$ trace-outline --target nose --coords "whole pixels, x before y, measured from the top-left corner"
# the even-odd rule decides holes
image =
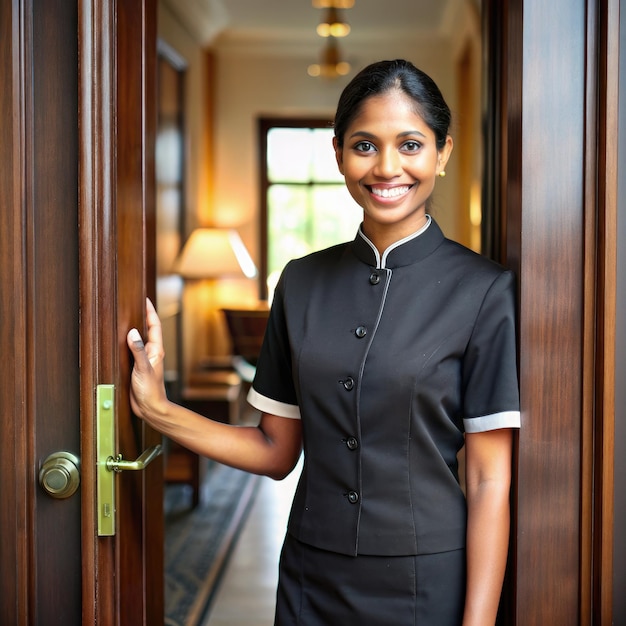
[[[402,170],[401,157],[395,148],[390,147],[380,151],[379,154],[375,170],[376,175],[386,179],[393,178],[402,174]]]

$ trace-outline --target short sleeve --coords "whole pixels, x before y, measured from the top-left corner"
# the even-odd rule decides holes
[[[504,271],[493,283],[487,292],[476,320],[463,362],[463,389],[464,425],[467,433],[487,431],[502,428],[518,428],[520,424],[519,395],[516,348],[515,297],[515,280],[512,272]]]
[[[269,413],[283,417],[299,418],[300,414],[293,377],[291,353],[284,304],[284,271],[275,293],[261,350],[257,363],[255,376],[247,399],[250,404],[263,412]]]

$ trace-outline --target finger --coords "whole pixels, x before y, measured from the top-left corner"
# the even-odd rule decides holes
[[[162,334],[162,326],[158,315],[151,301],[146,298],[146,311],[147,335],[146,352],[149,360],[153,367],[157,367],[163,360],[164,356],[164,350]]]
[[[148,372],[152,367],[143,341],[139,332],[135,327],[127,333],[127,343],[134,356],[135,366],[137,370],[143,373]]]
[[[148,339],[148,343],[155,343],[161,346],[162,344],[162,328],[160,319],[152,302],[148,299],[146,299],[146,316]]]
[[[140,333],[135,327],[128,332],[127,337],[127,343],[130,349],[134,352],[139,352],[143,350],[145,346]]]

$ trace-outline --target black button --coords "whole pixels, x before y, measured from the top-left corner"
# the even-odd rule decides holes
[[[372,271],[369,278],[369,282],[373,285],[377,285],[380,281],[380,275],[377,271]]]
[[[344,380],[340,381],[341,385],[342,383],[344,387],[348,392],[354,388],[354,381],[352,377],[349,377]]]
[[[355,335],[359,338],[361,338],[365,337],[367,333],[367,329],[363,326],[358,326],[355,331]]]
[[[358,448],[358,440],[354,437],[349,437],[346,441],[347,446],[350,450],[354,450]]]
[[[350,503],[354,504],[358,502],[359,500],[359,494],[355,491],[351,491],[347,493],[347,497]]]

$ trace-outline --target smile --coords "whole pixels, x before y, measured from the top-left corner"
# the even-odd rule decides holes
[[[401,186],[389,188],[370,187],[370,190],[373,195],[383,198],[395,198],[403,195],[407,193],[412,186],[406,185],[405,186]]]

